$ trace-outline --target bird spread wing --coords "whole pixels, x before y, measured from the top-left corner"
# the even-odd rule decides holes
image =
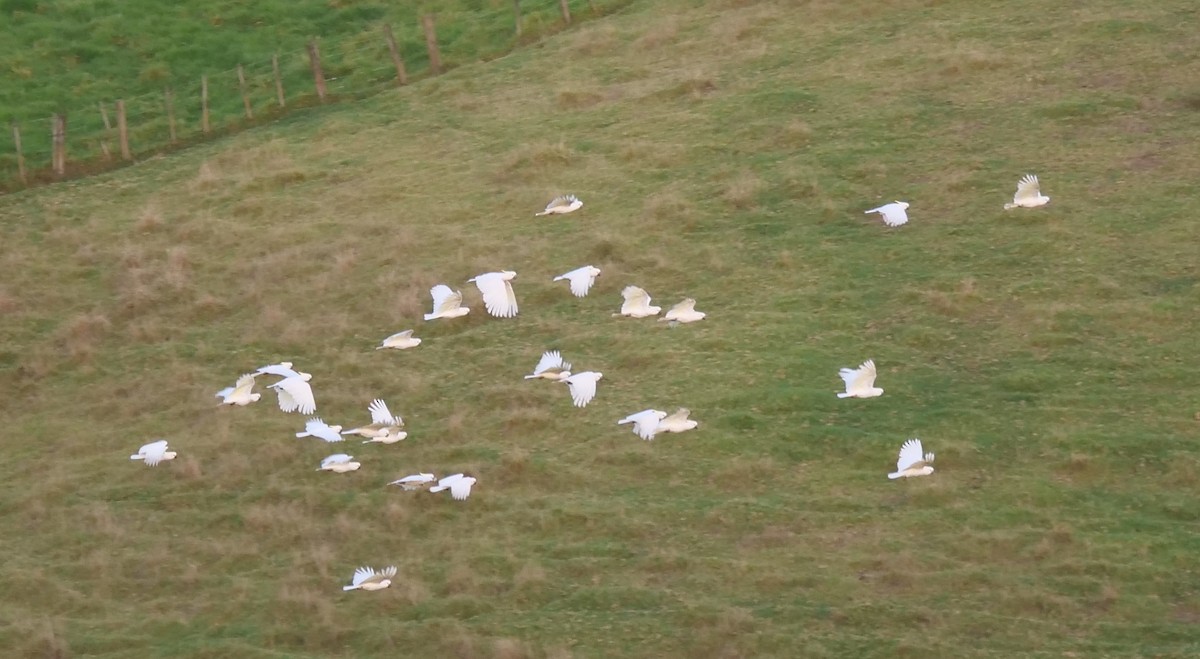
[[[688,420],[690,414],[690,410],[686,408],[680,408],[674,413],[662,419],[661,423],[664,425],[675,424],[679,424]]]
[[[564,209],[570,206],[574,202],[578,199],[573,195],[563,195],[555,198],[550,202],[547,205],[545,209],[548,212],[560,208]]]
[[[635,286],[628,286],[621,292],[625,302],[622,307],[622,314],[630,311],[644,309],[649,306],[651,299],[648,293],[642,288]]]
[[[916,465],[923,461],[923,450],[921,440],[914,438],[906,441],[902,446],[899,453],[899,458],[897,462],[897,471],[903,471]]]
[[[570,370],[571,364],[563,360],[559,351],[546,351],[541,357],[533,372],[535,375],[540,374],[552,369]]]
[[[255,372],[255,375],[269,374],[279,376],[285,378],[296,377],[300,376],[300,373],[292,369],[292,363],[288,362],[283,362],[279,364],[271,365],[262,367]]]
[[[868,360],[860,365],[852,386],[856,390],[866,390],[873,387],[877,374],[875,364],[873,360]]]
[[[596,396],[597,380],[594,373],[586,372],[569,377],[565,380],[569,386],[574,405],[577,407],[584,407]]]
[[[271,386],[275,389],[278,395],[279,405],[282,411],[287,412],[297,411],[303,414],[312,414],[316,409],[315,401],[311,387],[308,382],[299,377],[288,377]]]
[[[1040,186],[1039,181],[1036,175],[1027,174],[1019,181],[1016,192],[1014,196],[1014,201],[1034,199],[1040,196]]]
[[[886,225],[891,226],[899,226],[907,223],[908,219],[907,213],[905,207],[898,203],[885,205],[881,210],[883,218]]]
[[[384,341],[386,343],[394,342],[410,338],[414,330],[410,329],[408,330],[402,331],[394,334],[386,338]]]
[[[256,374],[244,374],[236,381],[234,389],[231,395],[248,395],[251,391],[255,382]]]
[[[396,425],[401,425],[402,423],[399,418],[393,415],[388,408],[385,402],[381,399],[375,399],[369,405],[369,410],[373,424]]]
[[[161,462],[167,450],[168,444],[167,440],[159,440],[142,446],[139,450],[138,454],[142,456],[144,462],[149,466],[154,466]]]
[[[317,437],[327,442],[331,443],[344,441],[344,439],[339,433],[340,427],[335,429],[319,418],[311,418],[306,423],[306,431],[309,435]]]
[[[584,266],[559,276],[556,280],[563,279],[568,279],[570,283],[570,289],[573,295],[577,297],[585,297],[594,283],[599,270],[591,266]]]
[[[694,307],[696,303],[695,299],[688,298],[670,308],[668,315],[689,314],[694,311]]]
[[[461,291],[452,290],[449,286],[443,284],[439,284],[430,289],[431,294],[433,298],[433,314],[441,314],[461,306],[462,296]]]
[[[492,315],[498,317],[511,317],[517,315],[517,304],[511,284],[499,273],[488,273],[475,278],[474,282],[481,293],[487,311]]]
[[[359,586],[370,581],[377,581],[381,575],[375,572],[375,570],[369,567],[360,567],[355,570],[352,581],[352,586]]]
[[[348,463],[352,460],[352,456],[345,454],[334,454],[323,459],[321,465],[323,469],[331,465]]]
[[[402,485],[411,484],[427,483],[435,480],[435,475],[428,473],[420,473],[418,474],[410,475],[392,482],[396,484]]]

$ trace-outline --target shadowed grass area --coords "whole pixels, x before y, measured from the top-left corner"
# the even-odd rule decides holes
[[[0,644],[18,656],[359,657],[422,650],[458,657],[1194,656],[1199,650],[1196,572],[1200,438],[1195,368],[1197,273],[1194,216],[1196,38],[1187,3],[1073,5],[1033,0],[992,4],[898,0],[891,2],[646,2],[530,49],[351,106],[323,109],[113,174],[0,199],[0,398],[12,471],[0,486],[8,558],[0,569]],[[393,447],[294,439],[304,418],[280,413],[270,393],[249,408],[218,409],[212,394],[246,371],[282,359],[312,373],[320,414],[329,423],[364,423],[369,400],[381,396],[406,420],[411,437]],[[692,296],[709,318],[687,326],[611,317],[627,284],[643,286],[664,306]],[[581,369],[604,372],[595,402],[575,410],[563,385],[520,379],[552,347]],[[615,420],[644,408],[690,407],[699,429],[643,443]],[[480,479],[469,501],[385,488],[386,482],[415,471],[469,472]],[[469,276],[512,268],[522,313],[510,321],[487,318]],[[915,435],[938,456],[932,477],[888,482],[899,444]],[[882,398],[838,401],[837,368],[876,359]],[[423,323],[432,284],[462,287],[471,315]],[[377,593],[341,592],[358,564],[400,567],[394,587]],[[1001,211],[1022,173],[1038,173],[1051,205],[1033,211]],[[142,442],[165,436],[181,457],[151,470],[126,459]],[[590,262],[604,270],[588,297],[576,300],[554,276]],[[894,198],[910,201],[910,224],[891,230],[862,211]],[[532,217],[558,193],[576,193],[587,205],[571,216]],[[316,473],[321,457],[345,450],[364,464],[351,475]],[[425,342],[413,351],[374,351],[381,338],[411,326]]]

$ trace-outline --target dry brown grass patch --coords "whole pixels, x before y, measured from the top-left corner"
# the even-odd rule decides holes
[[[156,201],[151,201],[140,210],[133,228],[140,233],[146,233],[154,231],[162,227],[164,223],[161,209]]]
[[[608,24],[594,24],[586,27],[574,35],[572,46],[577,53],[589,58],[608,54],[613,52],[621,46],[616,29]]]
[[[754,207],[757,203],[758,194],[766,187],[765,182],[751,171],[744,171],[726,181],[722,194],[722,199],[728,204],[740,210],[744,210]]]
[[[689,197],[681,191],[676,189],[667,188],[658,191],[648,196],[643,203],[643,216],[658,221],[675,223],[692,221],[695,216],[695,206]]]
[[[617,153],[618,157],[624,162],[631,165],[642,166],[658,169],[665,169],[682,165],[686,162],[686,148],[679,144],[667,143],[661,143],[650,144],[640,140],[627,143],[621,146]]]
[[[605,100],[605,95],[597,91],[593,90],[568,89],[566,90],[561,90],[556,94],[557,105],[560,109],[569,110],[587,108],[596,105]]]
[[[527,181],[544,172],[570,166],[576,158],[575,152],[562,141],[554,143],[543,142],[519,146],[511,150],[503,158],[500,166],[493,175],[495,182]]]
[[[642,51],[653,50],[675,41],[678,36],[679,28],[679,22],[677,17],[672,15],[664,18],[649,27],[634,43],[634,47]]]
[[[67,354],[74,360],[81,361],[89,360],[94,355],[97,348],[111,330],[113,324],[105,315],[98,312],[90,312],[76,315],[62,326],[58,333],[58,340]]]

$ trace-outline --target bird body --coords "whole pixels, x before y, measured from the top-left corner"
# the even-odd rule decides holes
[[[342,426],[338,425],[331,426],[325,423],[322,419],[314,417],[307,420],[306,425],[306,430],[295,434],[297,438],[310,437],[316,437],[330,443],[340,442],[345,440],[340,433]]]
[[[603,376],[601,372],[586,371],[572,375],[557,381],[568,384],[574,405],[581,408],[586,406],[596,395],[597,383]]]
[[[168,440],[157,440],[140,447],[138,452],[130,456],[130,460],[141,460],[148,466],[156,466],[161,462],[175,459],[178,454],[174,451],[168,451]]]
[[[640,318],[656,315],[661,311],[661,307],[650,305],[651,298],[645,290],[639,287],[630,285],[622,290],[623,303],[619,315]]]
[[[867,360],[857,369],[843,368],[838,371],[845,384],[846,392],[837,394],[839,398],[855,397],[860,398],[867,398],[881,396],[885,390],[873,386],[877,373],[875,364],[873,360]]]
[[[686,298],[667,311],[663,318],[659,319],[662,322],[673,321],[681,323],[689,323],[699,321],[706,317],[706,314],[695,310],[696,301],[691,298]]]
[[[434,493],[449,489],[451,493],[452,498],[456,500],[465,500],[469,497],[472,487],[476,483],[476,478],[472,477],[468,477],[461,473],[450,475],[439,480],[437,485],[430,488],[429,492]]]
[[[690,419],[690,410],[687,408],[680,408],[675,412],[666,416],[658,421],[657,432],[679,433],[698,427],[698,421]]]
[[[545,208],[542,212],[535,213],[535,217],[556,214],[565,214],[577,210],[583,206],[583,202],[573,195],[565,195],[554,198]]]
[[[577,297],[585,297],[594,283],[596,278],[601,274],[601,269],[590,265],[587,265],[555,277],[552,281],[558,281],[565,280],[569,281],[570,289],[573,295]]]
[[[418,473],[393,481],[388,484],[397,485],[407,491],[429,488],[436,479],[435,475],[431,473]]]
[[[462,305],[462,292],[453,290],[448,286],[440,283],[431,288],[430,292],[433,298],[433,309],[432,313],[424,315],[424,320],[428,321],[440,318],[454,318],[468,314],[470,309]]]
[[[361,464],[354,461],[352,456],[345,454],[335,454],[327,457],[321,462],[321,467],[316,471],[330,471],[336,473],[344,473],[356,470],[360,468]]]
[[[266,374],[278,376],[282,378],[297,377],[307,380],[311,378],[311,374],[299,372],[292,368],[293,363],[289,362],[281,362],[281,363],[262,367],[256,370],[255,375],[262,375]]]
[[[518,274],[513,271],[500,271],[482,274],[468,280],[468,283],[475,283],[482,296],[487,312],[494,317],[508,318],[516,316],[518,312],[518,306],[512,286],[511,281]]]
[[[216,397],[223,399],[221,404],[226,405],[231,405],[244,406],[257,401],[261,398],[261,394],[252,392],[255,381],[256,374],[244,374],[235,382],[235,386],[223,389],[216,393]]]
[[[905,478],[929,475],[934,472],[934,468],[930,465],[935,459],[934,453],[923,453],[922,442],[918,439],[914,438],[906,441],[900,449],[896,472],[888,474],[889,479]]]
[[[421,344],[421,339],[412,337],[413,330],[409,329],[392,335],[384,339],[381,344],[375,350],[388,349],[406,349],[415,347]]]
[[[383,428],[381,433],[374,436],[369,439],[363,441],[363,443],[369,443],[394,444],[407,438],[408,433],[400,428],[400,426],[388,426]]]
[[[910,204],[906,202],[896,201],[876,208],[865,211],[865,214],[875,213],[879,213],[887,226],[893,227],[900,226],[908,222],[907,210]]]
[[[555,381],[563,380],[571,376],[571,370],[572,364],[563,360],[559,351],[545,351],[534,369],[532,374],[524,376],[524,379],[536,379],[540,378]]]
[[[360,567],[355,570],[351,585],[342,587],[344,591],[359,590],[373,591],[388,588],[391,584],[391,580],[397,575],[397,568],[392,565],[377,572],[371,567]]]
[[[316,405],[312,389],[308,382],[312,376],[306,373],[300,373],[294,376],[287,377],[269,386],[276,391],[279,406],[281,410],[288,413],[297,412],[304,414],[313,414],[316,410]]]
[[[1012,203],[1006,203],[1003,209],[1008,210],[1015,208],[1033,208],[1045,205],[1050,201],[1050,197],[1042,195],[1040,191],[1040,185],[1037,175],[1027,174],[1018,182],[1017,190],[1014,195]]]
[[[617,422],[619,425],[629,423],[633,424],[632,431],[644,440],[648,441],[652,440],[659,430],[660,422],[668,416],[665,411],[652,409],[648,409],[637,413],[632,414]]]
[[[393,443],[405,438],[408,434],[399,431],[405,424],[400,416],[392,414],[383,399],[375,399],[369,404],[368,409],[372,420],[371,424],[364,426],[342,431],[343,435],[355,434],[370,439],[384,439],[397,435],[402,435],[384,443]]]

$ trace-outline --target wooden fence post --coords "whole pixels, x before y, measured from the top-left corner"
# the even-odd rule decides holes
[[[177,144],[177,138],[176,121],[173,103],[173,92],[168,86],[164,90],[164,98],[168,121],[169,132],[169,136],[171,144]]]
[[[57,177],[61,177],[65,175],[66,165],[66,120],[64,115],[60,114],[55,114],[52,118],[52,168],[54,173]]]
[[[430,68],[434,75],[441,74],[442,66],[436,36],[434,21],[434,16],[431,14],[426,14],[422,16],[422,21],[427,48],[429,53]]]
[[[278,54],[272,55],[272,63],[278,104],[280,108],[284,108],[286,105],[284,90],[278,59]]]
[[[247,119],[253,119],[253,112],[246,84],[243,67],[240,63],[237,67],[237,73],[239,84],[239,89],[242,96],[245,114]]]
[[[404,63],[400,55],[390,24],[384,23],[383,28],[386,43],[393,63],[396,70],[397,81],[399,85],[404,85],[408,82]]]
[[[100,146],[103,157],[106,161],[112,160],[108,141],[111,137],[111,133],[112,127],[104,103],[100,102],[98,105],[105,129],[103,136],[100,141]]]
[[[522,34],[522,24],[521,15],[520,0],[513,0],[513,5],[515,25],[515,37],[520,38]]]
[[[201,116],[202,130],[206,134],[210,132],[210,122],[208,102],[208,85],[207,76],[203,75],[201,81],[201,107],[202,112]]]
[[[316,41],[309,41],[307,45],[307,49],[317,94],[320,101],[324,103],[326,96],[326,85],[321,66],[319,50]]]
[[[571,24],[571,19],[570,10],[568,4],[568,0],[559,0],[560,10],[565,24]]]
[[[14,120],[12,127],[13,140],[16,153],[19,180],[24,184],[27,184],[27,177],[24,158],[21,143],[19,126]]]
[[[128,160],[132,159],[128,138],[128,129],[125,105],[123,100],[117,100],[116,104],[118,131],[121,153],[123,159]]]

